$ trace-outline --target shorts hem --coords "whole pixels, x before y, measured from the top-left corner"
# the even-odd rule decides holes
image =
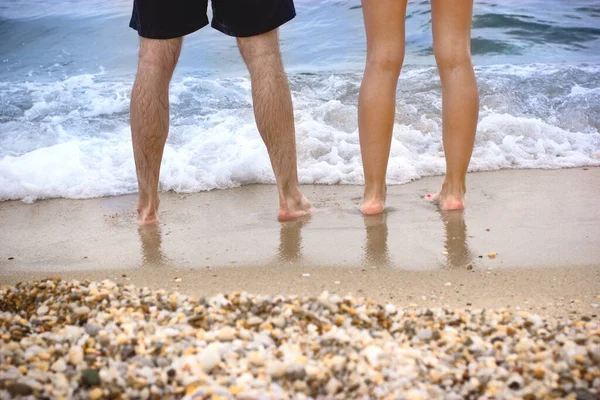
[[[296,14],[295,12],[288,14],[282,18],[275,20],[256,29],[239,31],[233,30],[222,24],[218,22],[213,19],[211,27],[229,36],[236,37],[248,37],[255,36],[269,32],[276,29],[295,18]]]
[[[153,39],[172,39],[182,37],[197,31],[208,25],[209,21],[207,17],[203,20],[200,20],[198,23],[184,27],[178,30],[163,31],[154,29],[142,29],[137,26],[133,21],[130,23],[129,27],[137,31],[139,36],[144,38]]]

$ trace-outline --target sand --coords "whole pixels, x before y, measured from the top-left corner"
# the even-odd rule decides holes
[[[54,276],[70,279],[110,279],[153,288],[176,289],[185,294],[204,295],[241,290],[262,294],[318,295],[322,291],[368,297],[405,306],[416,305],[462,307],[507,307],[534,311],[541,314],[597,317],[600,291],[600,168],[561,170],[517,170],[469,174],[468,209],[463,213],[442,213],[421,197],[437,190],[442,177],[426,178],[406,185],[389,187],[388,212],[384,216],[365,218],[357,210],[362,188],[357,186],[307,186],[303,189],[318,210],[311,219],[281,224],[275,220],[277,206],[274,186],[262,185],[194,194],[162,194],[162,225],[159,229],[137,229],[134,211],[135,195],[86,200],[48,200],[26,205],[20,202],[0,202],[0,283],[5,284]],[[492,259],[487,256],[491,252],[498,254]]]

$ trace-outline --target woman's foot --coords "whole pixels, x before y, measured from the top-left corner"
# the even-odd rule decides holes
[[[443,211],[460,210],[465,208],[465,200],[466,186],[465,184],[451,185],[444,181],[441,191],[435,195],[427,194],[426,199],[435,202]]]
[[[365,192],[360,210],[364,215],[375,215],[383,213],[385,209],[385,202],[387,189],[384,185],[383,189],[372,189],[365,187]]]

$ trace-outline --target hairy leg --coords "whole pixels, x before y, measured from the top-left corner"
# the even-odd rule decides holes
[[[470,43],[473,0],[431,0],[432,8],[432,20],[434,51],[442,85],[442,95],[443,143],[446,160],[446,176],[441,190],[434,198],[443,210],[463,209],[465,203],[466,175],[473,149],[478,118],[479,103],[478,90],[470,55]]]
[[[367,60],[359,96],[359,133],[365,180],[364,197],[361,208],[362,214],[370,215],[382,213],[385,207],[386,185],[386,174],[392,137],[396,98],[396,86],[404,58],[405,36],[405,20],[407,0],[362,0],[363,11],[367,40]]]
[[[182,43],[182,38],[163,40],[140,38],[139,62],[135,83],[132,91],[130,113],[132,137],[138,185],[138,223],[142,225],[159,223],[158,210],[159,203],[158,188],[160,168],[163,152],[169,129],[169,106],[168,91],[171,78],[179,57]]]
[[[238,47],[250,73],[252,85],[252,94],[255,118],[257,126],[268,152],[277,183],[280,207],[278,214],[278,220],[290,220],[310,213],[312,209],[310,204],[300,191],[298,182],[295,133],[292,100],[280,54],[278,34],[277,29],[264,34],[237,39]]]

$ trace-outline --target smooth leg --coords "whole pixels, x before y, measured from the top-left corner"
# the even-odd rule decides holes
[[[444,210],[464,209],[466,188],[466,175],[473,149],[478,118],[479,103],[478,90],[470,54],[470,43],[473,0],[431,0],[432,8],[432,20],[434,51],[442,85],[442,95],[443,143],[446,160],[446,176],[440,192],[432,198]]]
[[[359,133],[365,182],[364,195],[361,212],[366,215],[380,214],[385,209],[386,186],[386,174],[391,144],[396,102],[396,87],[404,57],[405,39],[405,21],[407,0],[362,0],[363,11],[367,40],[367,61],[359,95],[359,107],[358,111]]]

